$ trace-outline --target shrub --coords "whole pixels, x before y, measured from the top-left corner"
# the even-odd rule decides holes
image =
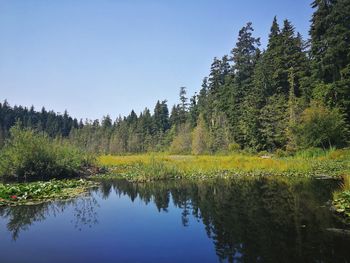
[[[311,147],[321,147],[324,149],[326,148],[339,147],[346,145],[349,134],[349,131],[346,123],[344,114],[340,110],[336,108],[330,109],[322,105],[318,104],[313,104],[302,113],[300,126],[297,129],[297,137],[299,145],[306,148]]]
[[[37,132],[30,129],[21,129],[19,123],[10,129],[10,138],[6,141],[4,146],[0,153],[0,176],[7,177],[15,177],[24,179],[35,178],[44,179],[75,176],[82,173],[84,169],[92,165],[93,161],[93,157],[83,153],[83,152],[67,143],[63,143],[49,138],[46,134]]]
[[[278,149],[275,151],[275,155],[280,158],[286,157],[290,155],[291,155],[292,152],[290,151],[285,151],[282,149]]]
[[[170,147],[169,151],[173,154],[189,154],[191,151],[191,145],[192,141],[191,134],[190,126],[187,124],[185,124],[180,126],[177,134],[174,138],[170,146]]]
[[[205,121],[203,115],[204,114],[200,114],[198,119],[198,123],[193,132],[192,137],[192,153],[196,155],[198,155],[203,154],[208,152],[208,132]]]
[[[228,147],[229,152],[233,153],[235,152],[239,152],[241,147],[240,146],[238,143],[234,142],[232,143],[230,143]]]

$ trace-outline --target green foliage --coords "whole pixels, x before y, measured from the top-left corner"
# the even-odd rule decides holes
[[[342,114],[340,110],[336,108],[330,109],[326,107],[321,104],[313,104],[302,113],[301,120],[296,132],[298,138],[298,142],[301,147],[320,147],[324,148],[339,147],[343,146],[347,143],[349,132],[345,119],[344,114]]]
[[[234,142],[232,144],[231,142],[228,146],[228,150],[230,153],[234,153],[239,151],[240,149],[240,145],[238,143]]]
[[[174,154],[187,154],[191,152],[191,142],[192,142],[190,125],[188,124],[184,124],[179,126],[177,133],[172,142],[170,146],[170,152]]]
[[[208,152],[208,132],[205,121],[203,115],[199,115],[198,123],[193,132],[192,137],[192,153],[196,155],[203,154]]]
[[[278,148],[282,148],[286,143],[287,136],[286,138],[287,118],[287,102],[285,96],[276,94],[268,98],[266,105],[261,109],[259,118],[260,124],[260,130],[262,138],[262,142],[266,145],[264,148],[270,150],[274,150]]]
[[[42,178],[42,179],[71,176],[76,176],[84,172],[84,169],[93,164],[93,158],[89,155],[85,154],[76,148],[71,146],[67,143],[63,143],[49,138],[46,134],[37,132],[30,129],[21,129],[20,125],[18,124],[10,129],[10,138],[6,141],[5,145],[0,154],[0,176],[7,177],[30,178]]]
[[[342,191],[344,192],[337,193],[333,201],[333,204],[337,213],[339,213],[345,216],[347,221],[350,221],[350,191]]]
[[[54,199],[62,199],[71,198],[85,191],[89,187],[95,186],[95,183],[81,179],[79,180],[53,180],[45,182],[37,182],[17,184],[0,184],[0,205],[12,205],[31,204]]]
[[[311,148],[304,149],[299,151],[295,153],[295,156],[298,157],[305,159],[320,157],[329,155],[331,153],[334,151],[334,148],[331,148],[327,150],[320,148],[311,147]]]
[[[311,37],[312,73],[318,90],[318,94],[324,95],[324,100],[333,105],[344,108],[349,120],[350,112],[350,105],[349,101],[350,95],[350,88],[349,90],[350,78],[349,72],[350,64],[350,29],[349,31],[350,19],[349,15],[350,9],[350,5],[348,0],[330,1],[316,0],[312,3],[315,11],[312,17],[312,22],[310,32]]]
[[[285,151],[281,149],[277,149],[274,153],[276,156],[280,158],[289,156],[290,154],[290,152],[289,151]]]
[[[337,213],[343,216],[345,222],[350,223],[350,175],[348,174],[343,176],[343,183],[342,188],[340,191],[336,191],[333,196],[333,205]]]
[[[228,148],[228,146],[230,142],[230,137],[228,125],[226,116],[224,114],[215,112],[215,114],[213,114],[213,118],[210,127],[209,131],[209,135],[208,146],[210,150],[210,152],[226,152]]]

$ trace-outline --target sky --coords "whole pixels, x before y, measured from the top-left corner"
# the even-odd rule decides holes
[[[179,87],[186,86],[189,97],[199,91],[203,78],[208,75],[212,58],[227,55],[236,43],[239,30],[249,21],[253,22],[254,36],[261,38],[262,47],[266,46],[268,34],[275,14],[280,24],[288,18],[304,38],[308,38],[310,19],[313,11],[308,0],[133,0],[0,0],[0,101],[7,100],[11,105],[34,106],[37,111],[44,107],[48,110],[63,113],[66,109],[70,115],[79,119],[96,119],[108,114],[114,119],[120,114],[125,116],[133,109],[138,113],[148,106],[152,111],[157,100],[167,99],[169,107],[178,102]]]

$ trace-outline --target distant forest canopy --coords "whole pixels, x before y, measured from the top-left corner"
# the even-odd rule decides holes
[[[152,151],[169,151],[173,153],[192,153],[197,154],[233,151],[243,149],[254,151],[282,151],[292,152],[300,148],[311,147],[346,147],[349,141],[350,103],[350,0],[317,0],[312,3],[314,10],[311,20],[310,39],[306,41],[296,32],[291,22],[285,19],[280,25],[275,16],[273,20],[266,49],[261,51],[259,38],[254,37],[252,23],[247,23],[239,32],[237,42],[229,54],[213,60],[209,76],[204,78],[200,91],[189,98],[184,87],[180,87],[179,102],[169,110],[166,100],[157,102],[152,112],[146,108],[139,116],[133,111],[126,117],[119,117],[113,121],[109,115],[105,116],[100,124],[99,120],[82,122],[69,116],[67,112],[59,114],[43,109],[39,112],[21,107],[10,107],[6,101],[0,105],[0,145],[8,135],[9,129],[18,119],[24,127],[29,127],[44,131],[53,137],[63,137],[87,151],[109,153],[134,153]]]

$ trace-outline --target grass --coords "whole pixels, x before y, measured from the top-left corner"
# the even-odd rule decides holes
[[[96,185],[95,183],[85,180],[81,179],[79,180],[53,180],[45,182],[19,183],[21,184],[0,184],[0,206],[5,205],[28,205],[35,204],[52,200],[61,199],[67,199],[72,198],[86,192],[88,188]]]
[[[344,150],[336,150],[317,152],[317,154],[304,153],[300,152],[294,156],[280,158],[276,157],[264,158],[254,155],[239,153],[224,156],[216,155],[203,155],[199,156],[185,155],[149,154],[121,156],[104,155],[99,157],[98,162],[103,166],[109,168],[110,173],[116,175],[139,181],[146,180],[153,180],[183,177],[187,178],[208,177],[229,177],[237,175],[274,175],[297,176],[326,176],[339,177],[343,175],[350,174],[350,149]]]

